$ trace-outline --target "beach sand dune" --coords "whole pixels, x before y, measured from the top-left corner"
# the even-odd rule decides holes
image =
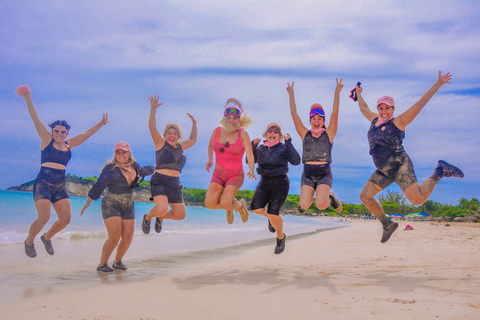
[[[280,255],[273,255],[274,243],[242,251],[236,256],[229,255],[193,264],[176,272],[147,279],[122,280],[120,276],[110,275],[105,283],[87,288],[49,293],[19,300],[2,307],[0,319],[235,319],[480,319],[480,229],[476,225],[456,224],[449,226],[427,222],[408,222],[415,230],[404,231],[405,223],[401,222],[398,230],[386,244],[380,244],[381,226],[377,221],[355,221],[350,226],[295,239],[288,239],[285,252]],[[136,272],[134,267],[126,272]]]

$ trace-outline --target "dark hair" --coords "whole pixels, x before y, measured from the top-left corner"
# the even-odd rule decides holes
[[[53,128],[58,125],[59,126],[63,126],[68,130],[70,129],[70,125],[64,120],[57,120],[53,122],[54,123],[49,124],[49,128],[50,126],[53,130]]]

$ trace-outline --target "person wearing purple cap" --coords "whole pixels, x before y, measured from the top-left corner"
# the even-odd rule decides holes
[[[459,169],[440,159],[433,174],[419,185],[414,172],[413,164],[402,145],[406,126],[410,124],[442,85],[450,83],[452,77],[449,72],[443,75],[439,70],[437,81],[418,101],[400,115],[394,117],[395,105],[394,99],[389,96],[382,96],[376,101],[377,112],[371,111],[362,96],[363,87],[356,85],[356,92],[360,111],[371,124],[368,134],[370,153],[377,169],[368,180],[360,194],[360,199],[370,212],[376,216],[383,226],[382,244],[387,241],[398,227],[398,223],[390,221],[385,214],[381,205],[374,197],[394,182],[399,186],[408,200],[414,205],[420,205],[424,203],[433,191],[436,185],[442,177],[464,177],[463,172]]]
[[[104,222],[108,234],[108,238],[105,242],[102,251],[99,265],[96,271],[105,272],[111,272],[115,269],[120,270],[125,270],[128,268],[121,261],[128,249],[133,239],[135,220],[134,195],[134,190],[140,186],[139,179],[154,173],[154,168],[149,165],[142,167],[137,163],[133,157],[129,144],[122,141],[115,145],[113,159],[105,164],[97,181],[92,187],[88,194],[86,202],[80,214],[81,217],[92,201],[99,199],[104,190],[108,189],[101,203],[101,209]],[[110,256],[115,248],[117,248],[116,256],[111,268],[107,263]]]
[[[49,125],[52,131],[49,131],[40,119],[32,101],[30,88],[25,85],[17,87],[16,94],[20,96],[25,100],[28,111],[36,129],[37,133],[41,139],[41,169],[35,180],[33,188],[33,195],[38,217],[30,226],[29,233],[24,243],[25,251],[26,255],[32,258],[36,257],[37,253],[34,246],[34,239],[48,222],[50,218],[52,205],[59,219],[53,223],[49,230],[40,237],[49,256],[54,254],[51,238],[62,230],[70,223],[71,217],[71,205],[65,182],[65,173],[67,164],[71,158],[71,151],[74,147],[79,146],[102,127],[108,123],[108,113],[103,113],[102,119],[95,125],[83,133],[67,139],[68,134],[71,126],[64,120],[58,120]]]
[[[265,140],[261,143],[259,138],[252,140],[252,146],[255,162],[258,165],[257,172],[261,177],[259,184],[257,186],[251,201],[251,210],[255,213],[267,217],[268,221],[268,228],[271,233],[277,232],[277,242],[274,251],[275,255],[283,252],[285,248],[286,236],[283,232],[283,221],[279,213],[288,195],[290,184],[288,176],[288,163],[295,165],[300,165],[300,156],[293,146],[291,138],[287,132],[284,136],[278,123],[273,122],[267,125],[266,130],[262,133]]]
[[[332,176],[330,165],[332,161],[331,152],[335,136],[337,132],[340,95],[343,86],[341,78],[340,82],[336,77],[336,86],[334,94],[333,108],[328,127],[325,126],[326,122],[326,117],[324,109],[319,103],[315,103],[311,106],[309,114],[310,129],[306,128],[298,114],[294,94],[294,83],[288,84],[287,89],[289,96],[291,114],[296,129],[303,142],[303,148],[302,161],[304,165],[301,181],[299,211],[302,213],[311,206],[316,192],[315,205],[320,210],[325,210],[330,204],[338,214],[342,211],[342,204],[331,190],[332,184]]]

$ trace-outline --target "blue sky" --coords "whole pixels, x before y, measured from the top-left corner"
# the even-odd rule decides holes
[[[82,176],[97,176],[104,163],[112,158],[114,143],[123,140],[129,142],[137,161],[142,164],[154,164],[154,146],[148,131],[149,95],[157,93],[164,104],[157,113],[157,124],[161,129],[166,121],[178,122],[186,134],[191,130],[187,111],[198,120],[199,136],[197,144],[186,152],[188,162],[180,178],[185,187],[207,188],[211,176],[205,170],[208,140],[214,128],[219,124],[226,98],[238,98],[256,122],[248,130],[251,138],[258,137],[269,122],[276,121],[290,134],[297,149],[301,153],[301,142],[293,126],[288,105],[287,82],[294,81],[299,112],[307,122],[309,105],[320,102],[329,114],[332,107],[335,77],[342,78],[345,86],[341,94],[339,126],[333,149],[333,189],[341,200],[359,204],[358,195],[374,168],[368,149],[366,135],[369,125],[347,93],[359,80],[363,83],[365,99],[372,107],[379,96],[387,94],[395,98],[398,113],[409,107],[436,81],[438,70],[453,73],[452,84],[443,86],[415,120],[407,127],[404,145],[413,162],[420,182],[429,176],[440,158],[460,167],[466,175],[463,179],[442,179],[430,199],[437,202],[456,204],[459,198],[479,197],[480,120],[480,9],[477,1],[282,1],[116,1],[106,3],[95,1],[0,1],[0,145],[1,149],[0,188],[4,189],[34,179],[39,170],[40,142],[22,98],[15,95],[16,86],[24,84],[30,86],[38,113],[45,124],[64,118],[71,124],[70,136],[81,133],[99,121],[103,112],[109,112],[110,123],[82,145],[74,149],[66,172]],[[291,193],[299,193],[300,166],[290,169]],[[244,188],[254,190],[256,182],[246,181]]]

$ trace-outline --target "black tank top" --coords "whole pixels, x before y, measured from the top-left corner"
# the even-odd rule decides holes
[[[373,150],[376,145],[380,145],[385,147],[393,151],[403,151],[404,149],[402,144],[405,137],[405,132],[399,129],[393,122],[394,118],[388,121],[377,126],[378,117],[371,122],[371,125],[367,135],[370,149],[369,153],[372,154]]]
[[[57,163],[66,166],[69,161],[71,158],[71,151],[67,143],[65,142],[66,145],[68,149],[68,151],[61,151],[57,149],[53,146],[54,140],[53,138],[50,143],[42,150],[41,151],[41,164],[48,162]]]
[[[318,139],[312,136],[310,129],[306,134],[303,141],[303,146],[302,163],[304,164],[307,162],[327,162],[329,165],[332,161],[331,154],[332,144],[326,131],[324,131]]]
[[[164,146],[160,149],[155,151],[156,165],[155,169],[169,169],[174,170],[181,171],[186,162],[186,158],[182,148],[181,144],[177,143],[177,148],[172,147],[169,143],[165,142]]]

